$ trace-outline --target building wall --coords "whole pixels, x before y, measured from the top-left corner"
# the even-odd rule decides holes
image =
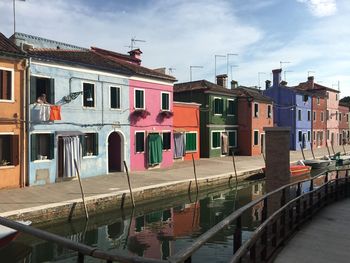
[[[16,188],[21,186],[21,166],[24,170],[24,164],[25,156],[23,155],[24,151],[25,139],[23,129],[23,122],[19,121],[24,119],[24,108],[22,107],[23,99],[25,66],[23,61],[0,57],[0,69],[11,70],[13,73],[13,101],[0,101],[0,119],[3,119],[0,123],[0,134],[7,135],[7,134],[19,136],[18,154],[19,165],[12,166],[14,165],[0,166],[0,188]],[[22,178],[24,178],[23,173]]]
[[[298,132],[302,130],[302,133],[306,135],[306,144],[304,148],[309,149],[310,149],[311,138],[312,134],[311,133],[312,113],[311,109],[312,101],[311,97],[303,94],[297,93],[296,94],[296,104],[295,119],[296,117],[295,140],[296,150],[300,150],[300,143],[298,136]],[[298,110],[301,110],[301,121],[299,120],[298,119]],[[308,120],[308,112],[310,112],[310,120]],[[310,133],[309,139],[308,137],[308,133]]]
[[[349,139],[349,115],[349,109],[348,107],[339,105],[339,113],[341,116],[341,121],[339,117],[338,116],[339,124],[339,143],[342,144],[348,141]]]
[[[173,87],[172,83],[160,82],[149,80],[142,80],[130,79],[130,91],[129,95],[131,112],[135,109],[134,100],[134,90],[138,88],[145,90],[145,108],[151,114],[142,120],[142,118],[135,122],[131,121],[130,128],[130,164],[131,170],[144,170],[148,168],[147,157],[147,150],[146,143],[147,134],[151,132],[171,132],[171,138],[173,138],[173,117],[161,119],[160,117],[161,107],[161,93],[162,91],[170,93],[170,111],[173,111]],[[145,131],[145,152],[141,153],[136,153],[135,148],[135,131]],[[171,149],[163,152],[162,162],[159,166],[163,168],[171,166],[173,163],[173,142],[171,145]]]
[[[239,98],[238,101],[238,135],[238,145],[239,149],[238,154],[241,155],[248,155],[248,156],[252,154],[252,116],[253,112],[252,107],[252,103],[248,102],[245,98]]]
[[[29,185],[35,185],[55,182],[58,175],[57,167],[58,157],[58,141],[57,132],[61,131],[98,132],[98,139],[99,151],[97,156],[89,156],[83,157],[81,165],[81,177],[87,177],[101,175],[108,173],[108,136],[115,131],[121,136],[122,140],[121,154],[126,163],[130,166],[129,145],[130,132],[128,119],[129,115],[129,88],[128,79],[122,76],[107,73],[103,72],[76,68],[64,67],[58,65],[37,63],[33,62],[31,66],[31,74],[37,76],[48,77],[54,79],[55,95],[55,104],[59,105],[62,101],[63,97],[68,95],[71,92],[77,92],[82,91],[82,82],[86,81],[95,84],[95,108],[83,108],[83,96],[79,95],[76,99],[68,103],[61,105],[61,120],[47,123],[33,123],[30,127],[30,135],[37,133],[51,133],[55,134],[54,148],[54,160],[36,160],[30,162],[29,181]],[[111,85],[121,88],[121,110],[110,110],[109,99],[109,90]],[[38,106],[31,104],[30,106],[31,120],[34,108]],[[31,155],[31,143],[29,140],[29,155]]]
[[[316,113],[316,117],[315,121],[314,118],[312,123],[313,141],[313,147],[325,147],[326,129],[327,125],[326,118],[326,107],[327,109],[326,99],[323,97],[317,97],[317,96],[312,98],[312,111]],[[321,140],[320,136],[321,132],[323,135],[323,139]],[[323,122],[321,119],[321,113],[323,113]],[[316,98],[319,98],[319,102],[318,104],[318,99]],[[316,137],[319,136],[319,138]]]
[[[200,122],[199,105],[192,105],[180,103],[174,103],[173,109],[174,111],[173,124],[173,128],[176,129],[188,131],[197,133],[197,150],[194,152],[187,152],[184,158],[186,160],[191,160],[193,155],[194,159],[200,159]]]
[[[330,145],[332,142],[332,134],[334,139],[333,145],[335,146],[339,145],[338,141],[339,135],[339,131],[338,124],[339,126],[338,117],[336,117],[336,112],[338,112],[338,106],[339,100],[335,99],[338,93],[334,91],[327,91],[328,96],[327,103],[327,109],[329,112],[329,116],[330,116],[327,122],[327,130],[329,131],[329,135],[328,142]]]

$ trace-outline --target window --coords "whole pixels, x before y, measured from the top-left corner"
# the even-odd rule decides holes
[[[212,132],[212,148],[220,148],[221,146],[221,133],[219,132]]]
[[[227,115],[232,116],[234,116],[236,113],[235,108],[235,104],[234,100],[231,99],[227,100],[228,105],[227,114]]]
[[[145,101],[144,94],[144,90],[137,89],[136,88],[134,92],[135,100],[135,109],[144,109],[145,107],[145,106],[144,99]]]
[[[98,154],[98,133],[85,133],[82,139],[82,146],[83,156],[97,156]]]
[[[343,120],[342,119],[342,115],[340,111],[339,113],[339,121]]]
[[[349,114],[346,114],[346,122],[350,121],[349,120]]]
[[[83,105],[84,107],[93,108],[95,107],[95,85],[91,83],[83,83]]]
[[[235,131],[228,131],[228,137],[229,147],[233,148],[237,147],[237,132]]]
[[[163,132],[163,150],[170,150],[171,148],[171,133],[169,132]]]
[[[299,131],[298,134],[298,141],[301,142],[302,142],[302,138],[303,134],[302,136],[302,131]]]
[[[19,147],[18,135],[14,135],[0,134],[0,166],[17,165],[19,164],[19,150],[18,145]]]
[[[329,140],[330,136],[330,132],[331,131],[327,130],[327,140]]]
[[[301,110],[298,110],[298,121],[301,121],[302,119]]]
[[[307,121],[311,121],[311,111],[307,111]]]
[[[113,109],[119,109],[121,108],[121,104],[120,89],[119,87],[112,87],[111,85],[110,90],[110,108]]]
[[[13,72],[12,70],[8,70],[0,69],[0,100],[13,100],[13,77]]]
[[[303,95],[303,101],[306,102],[307,102],[309,98],[308,95]]]
[[[313,121],[316,121],[316,113],[317,112],[313,111]]]
[[[162,92],[161,95],[161,109],[164,111],[169,111],[170,109],[170,95],[171,94],[167,93]]]
[[[32,161],[39,160],[44,160],[48,159],[49,160],[54,159],[54,134],[32,134],[31,137],[31,159]]]
[[[135,151],[138,153],[144,152],[144,132],[136,132],[135,137]]]
[[[336,101],[338,101],[339,95],[340,94],[336,94]]]
[[[335,116],[336,120],[338,120],[338,111],[336,111]]]
[[[258,103],[254,103],[254,117],[259,117],[259,104]]]
[[[310,143],[311,139],[311,131],[308,131],[307,134],[307,139]]]
[[[326,110],[326,120],[329,120],[329,110]]]
[[[214,114],[217,115],[222,115],[223,113],[223,99],[221,98],[214,98]]]
[[[254,130],[254,145],[259,145],[259,131],[258,130]]]
[[[321,114],[320,118],[322,123],[324,120],[324,112],[319,113]]]
[[[273,106],[269,105],[267,107],[267,117],[270,118],[272,117],[272,107]]]
[[[316,138],[316,133],[317,132],[313,131],[313,139],[315,142]]]
[[[317,105],[320,105],[320,98],[318,96],[316,99]]]
[[[54,79],[50,78],[41,77],[31,76],[30,91],[30,103],[32,104],[37,102],[40,96],[41,100],[44,94],[45,96],[46,103],[55,104],[54,91]]]
[[[193,132],[189,132],[187,133],[186,134],[186,152],[193,152],[197,151],[197,133]]]

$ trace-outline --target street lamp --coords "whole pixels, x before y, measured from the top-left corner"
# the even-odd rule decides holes
[[[217,76],[216,71],[216,61],[217,57],[225,58],[227,56],[223,55],[214,55],[215,59],[215,70],[214,83],[216,82],[216,74]]]
[[[258,88],[260,89],[261,88],[260,81],[260,75],[266,75],[266,73],[264,72],[258,72]]]
[[[195,66],[190,66],[190,82],[192,82],[192,69],[197,68],[202,69],[203,67],[204,66],[199,66],[193,65]]]

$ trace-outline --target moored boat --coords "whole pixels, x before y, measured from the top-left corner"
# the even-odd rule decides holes
[[[0,226],[0,247],[6,246],[8,244],[13,240],[15,239],[18,234],[18,231],[14,229],[1,225]],[[31,223],[31,221],[16,221],[25,225],[30,225]]]
[[[331,160],[312,159],[310,160],[303,160],[302,162],[307,166],[311,166],[313,170],[314,169],[323,169],[335,163]]]
[[[305,165],[291,165],[290,168],[290,172],[291,176],[295,176],[304,175],[310,173],[312,167]],[[266,168],[264,166],[263,171],[265,173]]]

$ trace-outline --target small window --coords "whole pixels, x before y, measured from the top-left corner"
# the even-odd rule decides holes
[[[308,131],[307,134],[307,139],[310,143],[311,139],[311,131]]]
[[[13,99],[12,88],[13,83],[12,82],[12,76],[13,72],[9,70],[6,70],[0,69],[0,100],[11,100]]]
[[[339,116],[339,121],[342,121],[342,115],[340,111]]]
[[[237,132],[235,131],[229,131],[228,133],[228,137],[229,147],[233,148],[237,147]]]
[[[254,117],[259,117],[259,104],[258,103],[254,103]]]
[[[339,95],[340,94],[336,94],[336,101],[338,101]]]
[[[330,136],[330,132],[331,131],[327,130],[327,140],[329,140]]]
[[[83,156],[97,156],[98,154],[98,133],[85,133],[84,136],[82,143],[83,152]]]
[[[141,90],[135,89],[135,109],[143,109],[145,108],[144,99],[144,90]]]
[[[170,150],[171,148],[171,133],[169,132],[165,132],[161,135],[163,135],[163,150]]]
[[[320,98],[318,96],[316,100],[318,106],[319,104],[320,106]]]
[[[39,160],[49,160],[54,159],[54,134],[32,134],[31,137],[31,159],[32,161]]]
[[[18,135],[0,135],[0,167],[3,166],[18,165],[19,163],[19,152]]]
[[[335,116],[336,120],[338,120],[338,111],[336,111]]]
[[[254,131],[254,145],[259,145],[259,131]]]
[[[329,110],[326,110],[326,120],[329,120],[329,116],[330,118],[329,114]]]
[[[161,93],[161,107],[163,108],[160,108],[164,111],[169,111],[170,109],[170,94],[168,93]]]
[[[313,135],[313,139],[315,142],[316,138],[316,132],[314,130]]]
[[[219,132],[212,132],[212,148],[220,148],[221,146],[221,137],[220,139],[221,133]]]
[[[219,98],[215,98],[214,101],[214,114],[218,115],[222,115],[223,113],[223,99]]]
[[[232,116],[234,116],[236,114],[235,107],[235,101],[230,99],[231,100],[226,101],[228,102],[227,115]]]
[[[145,146],[144,139],[144,132],[136,132],[135,141],[135,151],[138,153],[144,152],[144,144]]]
[[[298,121],[301,121],[302,119],[302,117],[301,110],[298,110]]]
[[[313,121],[316,121],[316,113],[317,112],[313,111]]]
[[[95,106],[95,85],[91,83],[83,83],[83,106],[89,108],[94,108]]]
[[[272,118],[272,106],[270,105],[267,106],[267,112],[268,110],[267,116],[268,118]]]
[[[302,136],[303,138],[302,131],[299,131],[298,134],[298,141],[301,142],[302,142]]]
[[[319,113],[321,114],[320,118],[322,123],[324,120],[324,112]]]
[[[311,121],[311,111],[308,111],[307,114],[307,121]]]
[[[197,151],[197,133],[189,132],[190,133],[186,133],[186,152],[193,152]]]
[[[110,108],[113,109],[120,109],[121,107],[120,89],[119,87],[112,87],[111,85],[110,90]]]
[[[30,91],[30,102],[31,104],[36,103],[44,103],[55,104],[54,91],[54,79],[50,78],[31,76]]]
[[[309,95],[303,95],[303,101],[306,102],[307,102],[309,97],[307,96]]]

